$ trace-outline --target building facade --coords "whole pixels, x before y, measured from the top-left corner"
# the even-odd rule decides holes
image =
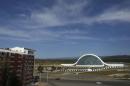
[[[4,71],[2,70],[6,69],[8,73],[15,73],[15,74],[18,78],[18,79],[20,82],[22,86],[26,86],[32,82],[33,78],[33,74],[34,60],[34,50],[26,48],[14,47],[16,48],[4,48],[0,49],[0,86],[2,86],[4,81],[2,80],[4,80],[2,76],[6,73],[2,72]],[[6,79],[7,77],[8,79],[8,75],[6,74],[7,75]]]

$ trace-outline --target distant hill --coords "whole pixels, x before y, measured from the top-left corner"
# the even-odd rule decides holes
[[[75,58],[69,57],[71,58],[63,58],[49,59],[35,59],[35,63],[44,64],[59,64],[68,63],[72,63],[76,62],[78,58],[77,57]],[[103,61],[106,62],[119,62],[130,63],[130,55],[116,55],[114,56],[100,56]]]
[[[117,55],[113,56],[106,56],[102,57],[102,60],[106,62],[121,62],[130,63],[130,55]]]
[[[78,59],[68,58],[70,59],[65,59],[61,58],[63,59],[57,58],[59,59],[35,59],[35,63],[38,64],[36,63],[41,64],[48,64],[46,65],[51,64],[51,65],[54,64],[60,64],[69,63],[73,63]]]

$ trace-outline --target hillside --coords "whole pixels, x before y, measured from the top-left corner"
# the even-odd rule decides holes
[[[52,59],[35,59],[35,63],[38,64],[60,64],[69,63],[73,63],[79,58],[70,58],[72,57],[65,59],[64,58]],[[117,55],[113,56],[101,56],[102,60],[105,62],[119,62],[130,63],[130,56],[128,55]]]
[[[130,56],[128,55],[117,55],[115,56],[108,56],[102,57],[102,60],[106,62],[121,62],[130,63]]]

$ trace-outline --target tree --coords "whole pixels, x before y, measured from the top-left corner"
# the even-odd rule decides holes
[[[41,66],[39,66],[37,70],[38,70],[38,72],[42,73],[43,71],[43,67]]]
[[[55,68],[57,67],[53,66],[51,67],[51,71],[53,71],[57,69]]]

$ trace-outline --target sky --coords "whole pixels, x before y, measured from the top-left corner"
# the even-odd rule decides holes
[[[130,55],[130,0],[0,0],[0,47],[2,48],[13,47],[17,46],[22,47],[31,48],[36,50],[36,54],[37,58],[49,58],[66,57],[70,57],[79,56],[86,53],[91,53],[102,56],[109,55]]]

